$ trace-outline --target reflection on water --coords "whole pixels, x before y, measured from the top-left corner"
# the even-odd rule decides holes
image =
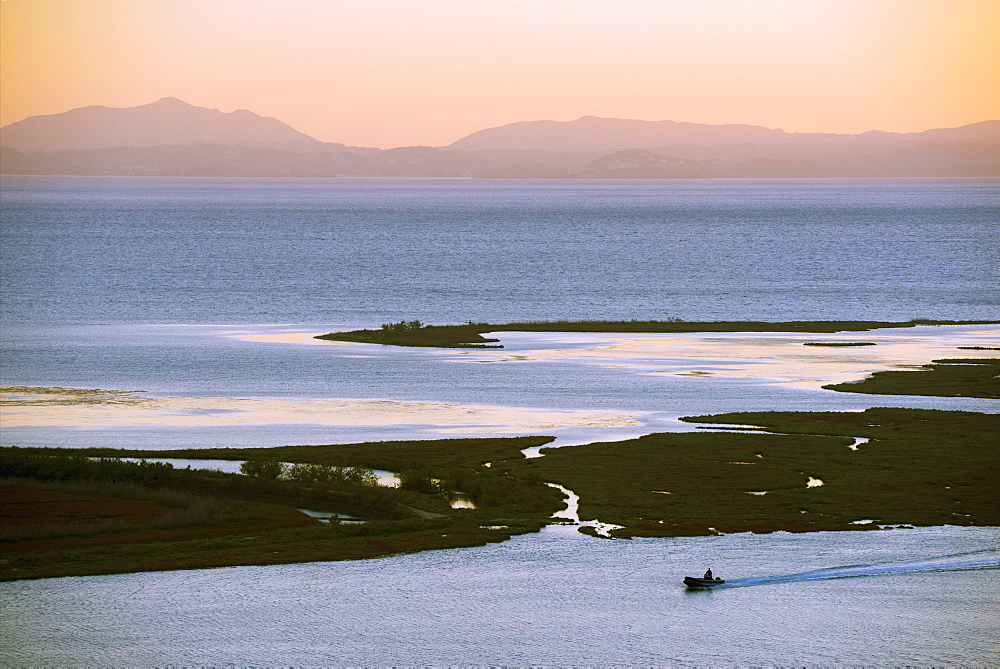
[[[337,513],[304,509],[297,509],[305,515],[318,519],[320,522],[329,523],[358,524],[365,524],[367,521],[351,516]]]
[[[413,425],[436,424],[455,432],[533,432],[572,427],[625,427],[639,425],[634,417],[623,412],[471,405],[433,402],[332,398],[298,399],[144,396],[123,402],[113,396],[103,399],[90,396],[78,397],[73,389],[42,388],[41,400],[32,403],[30,395],[0,390],[0,400],[4,407],[4,421],[8,428],[42,428],[49,427],[92,428],[99,425],[122,428],[138,425],[178,428],[307,423],[330,426],[357,425]],[[60,401],[51,401],[57,390],[65,390]]]
[[[579,496],[563,486],[555,483],[546,483],[547,486],[557,489],[565,496],[566,508],[553,514],[553,518],[570,520],[575,523],[579,523],[580,519],[578,514],[579,502]]]
[[[401,482],[396,473],[384,470],[373,470],[378,480],[378,485],[386,487],[399,487]]]
[[[553,483],[546,483],[545,485],[557,489],[565,495],[566,509],[555,512],[552,516],[553,519],[564,519],[569,521],[574,525],[581,527],[592,527],[597,534],[605,537],[609,537],[611,531],[623,527],[615,524],[601,522],[596,520],[586,521],[582,521],[579,516],[579,505],[580,497],[574,492],[561,485]]]
[[[451,497],[450,504],[451,508],[456,509],[475,509],[476,507],[475,503],[465,495],[461,493],[456,493]]]
[[[185,469],[187,468],[219,471],[229,473],[240,473],[240,468],[243,462],[242,460],[187,459],[171,458],[120,458],[124,461],[137,462],[143,460],[150,462],[164,463],[172,465],[176,469]]]
[[[877,348],[851,349],[816,347],[803,349],[802,344],[829,339],[832,335],[772,333],[652,334],[491,333],[507,346],[524,342],[515,353],[493,350],[461,351],[463,361],[549,362],[556,361],[627,370],[644,375],[762,379],[799,388],[817,390],[824,384],[859,380],[876,371],[904,367],[918,367],[968,341],[995,341],[1000,332],[995,326],[978,325],[873,330],[864,333],[865,337],[879,343]],[[990,351],[969,349],[962,352],[962,357],[990,357]],[[857,332],[837,335],[845,341],[857,336]],[[711,364],[710,370],[690,370],[692,366]]]
[[[865,337],[886,341],[866,357],[842,350],[800,346],[813,335],[719,333],[712,336],[500,333],[506,351],[439,351],[370,346],[326,346],[234,340],[225,329],[209,326],[174,327],[121,325],[79,327],[67,332],[11,331],[26,351],[44,341],[46,349],[31,356],[30,377],[85,388],[132,388],[143,393],[49,388],[62,393],[25,393],[23,385],[2,397],[4,427],[0,440],[5,446],[92,445],[132,448],[242,447],[492,435],[541,434],[556,436],[558,445],[630,438],[654,431],[691,431],[693,426],[676,421],[679,416],[739,410],[858,410],[872,406],[900,406],[901,398],[817,390],[818,385],[840,379],[859,379],[872,371],[954,355],[958,345],[994,340],[1000,335],[995,326],[929,326],[868,332]],[[904,405],[919,408],[992,411],[989,399],[907,397]],[[684,368],[711,359],[717,372],[705,378],[678,375]],[[178,389],[171,370],[193,366],[199,369]],[[469,365],[467,361],[497,356],[495,365]],[[248,326],[242,329],[267,333],[278,326]],[[68,352],[78,352],[59,364],[46,362]],[[984,356],[990,351],[961,351],[961,355]],[[269,374],[253,371],[273,366],[282,369]]]

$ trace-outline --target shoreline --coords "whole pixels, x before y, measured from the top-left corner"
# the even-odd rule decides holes
[[[1000,477],[997,455],[980,447],[1000,439],[1000,414],[904,408],[869,408],[864,411],[737,412],[680,418],[696,426],[691,432],[652,432],[620,442],[593,441],[553,449],[550,437],[415,440],[243,449],[196,449],[2,448],[0,454],[112,458],[263,459],[302,464],[418,472],[424,481],[447,481],[444,488],[430,483],[412,494],[425,495],[386,506],[363,526],[328,526],[289,510],[296,495],[319,496],[307,507],[357,516],[365,493],[348,505],[340,492],[302,489],[297,492],[248,493],[244,474],[207,474],[199,470],[174,472],[173,484],[216,503],[257,504],[271,524],[228,520],[217,526],[154,533],[126,530],[75,537],[58,535],[42,540],[4,540],[0,580],[111,573],[374,558],[412,552],[484,545],[555,524],[564,502],[550,482],[579,494],[579,532],[597,535],[593,525],[600,522],[610,538],[704,536],[745,532],[871,531],[883,526],[1000,525],[1000,515],[989,501],[993,481]],[[980,358],[938,358],[918,371],[885,371],[868,378],[892,378],[893,394],[917,388],[932,396],[969,396],[968,378],[954,379],[954,372],[976,372],[979,384],[995,385],[996,354],[984,348]],[[127,410],[148,405],[149,395],[124,391],[14,387],[13,394],[41,396],[56,408],[113,406]],[[75,513],[111,504],[114,498],[102,493],[76,502]],[[450,509],[446,499],[458,490],[472,497],[474,509]],[[808,355],[836,356],[838,347],[820,347]],[[524,457],[526,439],[543,457]],[[745,432],[724,431],[734,424],[757,427]],[[865,392],[867,379],[851,384],[853,392]],[[14,397],[13,409],[36,400]],[[57,497],[54,484],[40,486]]]
[[[1000,338],[1000,327],[931,326],[912,333],[893,328],[870,334],[866,346],[830,346],[853,341],[851,335],[722,332],[711,334],[667,333],[511,333],[503,339],[508,349],[450,349],[429,354],[393,350],[353,352],[349,343],[319,341],[306,334],[281,343],[283,355],[298,355],[294,347],[330,344],[343,347],[319,352],[319,358],[334,361],[360,356],[417,356],[412,364],[431,364],[435,374],[453,373],[454,365],[501,365],[515,375],[526,365],[553,363],[573,365],[566,377],[568,383],[586,382],[587,367],[611,372],[614,386],[625,387],[631,376],[662,378],[655,383],[667,394],[708,392],[732,399],[724,408],[778,410],[792,406],[780,401],[785,389],[815,391],[804,410],[862,409],[872,405],[860,393],[956,398],[949,402],[913,401],[909,406],[991,412],[983,398],[995,398],[988,375],[979,377],[980,389],[955,386],[952,393],[933,386],[946,376],[939,371],[981,370],[998,353],[981,344]],[[594,394],[577,402],[535,393],[478,393],[465,401],[438,387],[421,399],[393,393],[392,387],[373,397],[285,396],[215,396],[212,391],[180,397],[167,391],[13,386],[0,388],[0,408],[4,415],[7,445],[47,445],[47,440],[70,439],[81,430],[123,448],[149,430],[173,434],[160,448],[177,448],[184,439],[211,447],[210,432],[223,439],[221,445],[237,445],[262,438],[261,445],[316,442],[317,438],[346,441],[551,433],[562,438],[603,440],[610,430],[672,431],[677,417],[702,410],[695,401],[614,403]],[[776,401],[739,404],[738,386],[750,382]],[[869,375],[899,379],[878,393],[866,393]],[[937,369],[926,388],[916,390],[920,370]],[[849,392],[841,401],[826,389]],[[247,334],[224,333],[222,337],[245,339]],[[545,368],[535,366],[525,371],[536,376]]]
[[[483,333],[510,332],[653,334],[658,333],[709,333],[724,332],[753,333],[770,332],[793,333],[820,333],[861,332],[876,329],[916,327],[922,325],[996,325],[999,321],[967,321],[916,319],[904,322],[882,321],[790,321],[780,322],[748,321],[715,321],[687,322],[676,318],[660,321],[550,321],[516,322],[504,324],[475,323],[471,321],[461,325],[427,325],[417,321],[403,321],[383,324],[380,330],[360,330],[328,333],[314,337],[319,340],[415,347],[476,348],[503,348],[498,339],[483,337]]]
[[[441,489],[426,488],[420,501],[401,506],[414,512],[403,525],[328,526],[298,518],[288,527],[244,529],[223,526],[196,539],[186,534],[130,540],[128,534],[118,537],[130,557],[100,551],[106,539],[60,539],[6,543],[0,580],[209,567],[359,559],[491,543],[557,523],[565,500],[548,483],[556,483],[579,496],[579,531],[597,536],[590,520],[605,526],[609,538],[707,536],[745,532],[873,531],[883,526],[1000,526],[1000,511],[993,502],[993,484],[1000,475],[1000,457],[981,448],[1000,437],[1000,414],[885,408],[860,412],[759,412],[687,417],[687,422],[711,425],[753,425],[763,429],[745,432],[653,433],[633,440],[545,448],[550,436],[510,440],[469,439],[247,449],[204,449],[181,451],[34,448],[0,450],[29,456],[174,457],[238,460],[260,458],[278,461],[423,472],[426,480],[450,476],[446,490],[474,490],[475,509],[447,509]],[[225,492],[246,476],[198,473],[200,493],[286,507],[273,492],[264,498]],[[542,446],[543,458],[524,457],[525,439]],[[332,512],[358,511],[328,500],[325,507]],[[258,537],[255,544],[240,543],[247,531]]]

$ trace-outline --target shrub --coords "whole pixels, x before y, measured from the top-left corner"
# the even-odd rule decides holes
[[[398,487],[403,490],[408,490],[426,494],[437,495],[443,493],[439,480],[435,477],[435,473],[428,469],[412,469],[399,472],[397,476],[400,482]]]
[[[414,320],[412,321],[401,321],[397,323],[385,323],[380,326],[383,331],[393,332],[423,329],[424,325],[420,320]]]
[[[276,480],[287,472],[287,466],[280,462],[275,460],[251,459],[242,463],[240,467],[240,472],[245,475],[263,479]]]
[[[378,479],[373,470],[359,467],[341,467],[316,464],[294,464],[285,471],[284,478],[291,481],[314,483],[325,483],[340,487],[349,486],[378,486]]]
[[[154,487],[166,485],[173,480],[175,472],[172,464],[144,461],[130,462],[115,458],[92,459],[77,455],[50,454],[24,451],[15,447],[0,448],[0,476],[28,477],[51,481],[64,481],[81,480],[125,482]]]

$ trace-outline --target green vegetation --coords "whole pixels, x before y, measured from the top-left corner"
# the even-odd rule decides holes
[[[59,452],[90,457],[208,459],[240,461],[249,460],[320,464],[344,467],[360,467],[398,472],[428,467],[434,469],[454,467],[480,468],[487,463],[523,458],[522,449],[541,446],[552,441],[554,437],[532,436],[508,438],[476,438],[394,441],[330,445],[309,445],[256,448],[183,449],[150,451],[145,450],[97,448],[63,449],[44,448],[20,450],[50,454]]]
[[[263,516],[261,505],[208,499],[176,490],[151,488],[135,484],[96,481],[44,482],[29,478],[4,478],[1,485],[6,490],[4,516],[6,522],[0,529],[0,542],[13,542],[114,533],[144,529],[162,529],[184,527],[216,527],[240,521],[255,520]],[[29,500],[39,505],[42,499],[49,501],[48,512],[55,510],[52,504],[58,500],[83,508],[87,497],[105,499],[101,512],[81,513],[74,509],[74,522],[67,522],[66,512],[45,519],[25,513]],[[18,510],[10,507],[17,504],[21,505]],[[17,522],[29,519],[33,522]]]
[[[241,463],[240,470],[242,474],[268,480],[282,479],[304,483],[320,483],[329,484],[339,487],[364,486],[378,486],[378,478],[371,469],[333,466],[303,463],[290,465],[272,460],[258,459],[251,459]]]
[[[520,449],[547,444],[552,438],[464,439],[267,448],[171,451],[23,448],[0,448],[0,492],[4,500],[0,580],[156,570],[370,558],[405,552],[479,545],[541,528],[562,504],[561,495],[543,482],[556,482],[581,495],[580,516],[621,525],[613,537],[702,535],[715,533],[865,529],[882,524],[1000,525],[994,490],[1000,473],[1000,415],[875,407],[862,412],[784,412],[736,413],[683,419],[708,425],[755,425],[755,430],[654,434],[629,441],[544,449],[542,458],[524,459]],[[241,474],[174,468],[165,464],[121,461],[129,456],[244,460]],[[365,518],[365,524],[322,523],[297,511],[296,506]],[[373,486],[370,468],[396,470],[404,483],[398,489]],[[449,502],[458,491],[475,503],[476,509],[452,509]]]
[[[5,528],[0,580],[139,571],[368,558],[406,552],[480,545],[541,528],[561,505],[561,495],[531,476],[511,477],[502,459],[524,459],[519,449],[548,443],[549,437],[515,439],[484,439],[248,449],[220,449],[229,459],[247,459],[240,474],[173,468],[169,464],[121,461],[120,457],[172,457],[219,458],[220,450],[184,451],[115,451],[107,449],[0,448],[0,491],[5,502],[0,512]],[[410,483],[397,489],[377,486],[368,464],[403,466],[401,477]],[[363,518],[365,524],[322,523],[295,510],[305,508]],[[450,501],[459,493],[474,503],[475,509],[451,509]],[[483,457],[493,458],[497,463],[486,467]]]
[[[913,371],[879,371],[860,381],[826,385],[824,389],[847,392],[877,394],[958,397],[1000,398],[1000,358],[974,359],[938,359]]]
[[[178,470],[167,464],[151,462],[127,462],[111,456],[93,460],[77,449],[0,447],[0,476],[62,482],[78,481],[126,483],[152,488],[166,488],[198,494],[312,507],[389,518],[406,516],[396,509],[398,502],[392,489],[371,487],[350,482],[321,482],[275,479],[203,470]],[[154,457],[156,453],[144,452],[144,457]]]
[[[402,346],[462,348],[502,348],[496,339],[482,337],[485,332],[589,332],[612,333],[691,333],[714,332],[773,332],[830,333],[846,331],[863,331],[882,328],[903,328],[923,325],[987,324],[993,321],[958,321],[915,319],[905,322],[859,321],[723,322],[686,322],[676,318],[669,318],[664,320],[640,321],[602,321],[598,320],[578,321],[563,320],[553,321],[518,322],[503,324],[477,323],[470,321],[462,325],[426,325],[418,321],[404,321],[393,324],[383,324],[379,330],[362,330],[321,334],[316,339]]]
[[[462,348],[503,348],[499,345],[493,345],[500,340],[482,337],[482,333],[492,330],[487,324],[470,322],[464,325],[439,326],[425,325],[418,321],[404,322],[394,324],[383,324],[379,330],[363,330],[331,333],[317,336],[317,339],[402,346]],[[415,327],[411,324],[420,324]]]
[[[279,461],[262,459],[251,459],[241,463],[240,472],[245,475],[271,480],[276,480],[287,472],[287,465]]]
[[[613,532],[612,537],[701,535],[713,533],[865,529],[879,524],[960,525],[1000,525],[1000,508],[995,504],[996,482],[1000,477],[1000,458],[994,446],[1000,441],[1000,416],[978,413],[876,408],[861,412],[798,413],[794,412],[737,413],[687,418],[691,422],[754,425],[778,434],[723,432],[650,434],[639,439],[542,450],[545,457],[517,462],[515,468],[561,484],[580,495],[580,517],[625,526]],[[852,451],[856,436],[871,439]],[[807,486],[811,478],[823,484]],[[851,524],[866,519],[871,525]]]
[[[372,520],[364,524],[323,524],[289,507],[271,504],[250,507],[256,512],[225,523],[203,526],[171,527],[150,523],[81,532],[63,532],[61,536],[22,536],[3,541],[0,563],[0,580],[9,580],[183,569],[361,559],[426,550],[476,546],[507,539],[512,535],[538,530],[542,521],[505,521],[503,526],[484,526],[481,520],[468,511],[427,520],[415,516],[396,520]],[[5,525],[14,525],[9,514],[22,511],[32,525],[46,527],[44,512],[47,508],[63,508],[62,526],[87,524],[80,516],[125,513],[118,498],[107,494],[90,494],[59,489],[59,484],[45,484],[41,490],[10,487],[0,480]],[[128,511],[139,511],[154,519],[166,512],[142,501],[129,500]]]

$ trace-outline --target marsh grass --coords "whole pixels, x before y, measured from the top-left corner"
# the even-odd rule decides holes
[[[580,517],[623,525],[614,537],[703,535],[717,533],[872,529],[881,524],[943,525],[1000,525],[1000,510],[995,503],[996,481],[1000,479],[1000,416],[976,413],[877,408],[859,412],[782,412],[736,413],[684,419],[701,425],[756,425],[755,433],[707,432],[655,434],[629,441],[543,449],[545,457],[525,459],[520,449],[550,443],[551,437],[409,441],[251,449],[216,449],[163,452],[80,449],[0,449],[0,462],[27,464],[55,479],[76,471],[94,473],[80,456],[223,458],[265,457],[284,462],[413,471],[439,483],[432,492],[360,486],[338,490],[321,483],[258,479],[243,475],[146,467],[129,468],[112,458],[103,465],[117,475],[168,476],[183,492],[118,482],[52,481],[40,486],[84,486],[79,490],[117,494],[130,511],[148,505],[139,526],[91,524],[89,536],[71,535],[72,528],[59,528],[47,538],[27,538],[4,545],[0,580],[106,573],[369,558],[416,551],[482,545],[540,529],[562,505],[560,494],[542,482],[556,482],[581,495]],[[367,505],[366,525],[323,525],[288,506],[310,499],[310,507],[334,511]],[[448,490],[464,490],[476,498],[476,510],[451,510],[447,498]],[[260,515],[250,517],[240,504],[254,504]],[[220,506],[199,502],[210,494]],[[823,480],[823,486],[808,487],[809,479]],[[80,513],[80,506],[69,499],[69,509]],[[853,451],[858,436],[869,440]]]
[[[996,481],[1000,479],[1000,416],[967,412],[877,408],[859,412],[774,412],[725,414],[681,419],[689,422],[758,425],[778,434],[715,432],[653,434],[629,441],[543,449],[544,457],[515,463],[580,494],[580,517],[623,525],[613,536],[670,536],[738,532],[805,531],[862,529],[852,522],[868,518],[882,524],[947,525],[1000,525],[1000,508],[996,503]],[[822,479],[824,486],[808,487],[809,478]],[[870,439],[854,451],[855,436]]]
[[[624,321],[578,320],[534,321],[494,324],[470,322],[459,325],[428,325],[415,321],[392,325],[386,324],[379,330],[361,330],[329,333],[316,336],[317,339],[402,346],[460,348],[502,348],[497,339],[483,337],[483,333],[504,332],[661,333],[740,332],[777,332],[830,333],[846,331],[864,331],[883,328],[905,328],[923,325],[990,324],[995,321],[954,321],[919,319],[903,322],[865,321],[807,321],[765,322],[747,321],[689,322],[676,318],[667,318],[663,320],[632,320]]]
[[[240,474],[124,466],[120,457],[168,457],[174,453],[51,448],[0,449],[0,467],[22,474],[6,490],[48,492],[50,499],[32,498],[19,522],[11,522],[0,565],[0,580],[242,565],[373,558],[398,553],[482,545],[540,529],[560,506],[560,495],[531,476],[513,477],[502,468],[503,459],[524,459],[519,449],[547,443],[552,437],[451,440],[295,447],[225,451],[230,460],[265,455],[282,461],[310,464],[301,480],[264,479]],[[432,493],[368,485],[370,481],[331,484],[311,474],[335,466],[366,468],[372,462],[424,467],[443,484]],[[102,471],[116,475],[165,475],[179,490],[166,490],[118,481],[92,480]],[[364,525],[322,524],[296,510],[302,506],[366,518]],[[449,504],[449,490],[464,489],[478,500],[476,510],[452,510]],[[194,451],[192,456],[217,458],[211,451]],[[26,472],[44,476],[46,480],[26,479]],[[519,519],[497,524],[498,517]],[[496,468],[482,465],[495,460]],[[13,514],[14,504],[3,506]]]
[[[973,358],[939,359],[914,371],[885,371],[877,372],[860,381],[825,385],[824,389],[845,392],[875,394],[968,397],[1000,399],[1000,358],[977,359]]]
[[[104,534],[195,527],[218,527],[260,518],[262,513],[259,507],[251,504],[209,499],[178,490],[163,488],[154,489],[130,483],[81,481],[71,482],[44,482],[32,479],[6,477],[0,480],[0,488],[5,490],[5,513],[0,514],[4,521],[0,526],[0,543],[10,543],[68,537],[88,537]],[[77,505],[77,520],[48,522],[40,517],[31,523],[17,522],[8,511],[14,502],[50,508],[55,501],[72,499],[66,503]],[[141,506],[133,505],[138,512],[127,517],[115,517],[94,520],[93,516],[108,511],[112,499],[146,503]],[[75,514],[71,508],[62,517],[71,517]],[[92,514],[84,514],[89,504]],[[72,496],[58,493],[77,493]]]
[[[129,449],[88,448],[76,449],[20,449],[29,452],[62,453],[75,453],[91,457],[155,457],[189,459],[258,460],[346,467],[357,467],[398,472],[426,468],[437,469],[453,467],[480,468],[486,463],[523,459],[522,449],[541,446],[554,440],[550,435],[521,437],[475,438],[389,441],[342,444],[308,445],[256,448],[181,449],[157,451]]]
[[[0,478],[0,486],[15,489],[49,489],[68,490],[112,497],[147,500],[163,506],[181,508],[189,506],[200,498],[183,491],[167,488],[151,488],[133,483],[110,481],[94,481],[88,480],[68,482],[45,482],[35,479],[4,476]]]

